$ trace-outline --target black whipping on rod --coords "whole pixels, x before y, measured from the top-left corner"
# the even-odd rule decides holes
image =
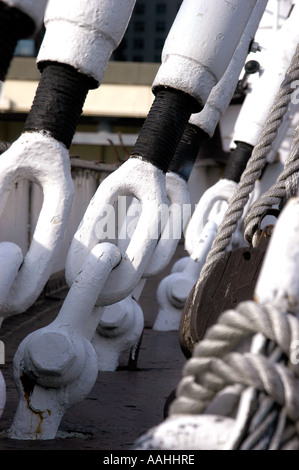
[[[169,167],[169,171],[176,173],[183,178],[186,182],[188,181],[195,162],[199,153],[202,142],[209,137],[207,133],[197,126],[187,123],[182,137],[178,145],[174,156]]]
[[[141,156],[145,160],[153,164],[164,172],[167,172],[170,164],[173,158],[177,147],[180,141],[191,114],[199,112],[202,108],[195,98],[179,90],[168,88],[159,88],[156,93],[155,99],[137,139],[136,143],[131,153],[131,157]]]
[[[243,172],[245,170],[247,163],[251,156],[253,148],[253,146],[245,142],[240,141],[236,141],[236,148],[231,152],[225,169],[222,178],[227,179],[233,181],[237,183],[239,182]]]
[[[19,39],[27,38],[33,34],[35,30],[35,24],[32,18],[15,7],[11,7],[1,1],[0,2],[0,81],[4,81],[17,43]]]
[[[42,73],[32,106],[25,123],[24,132],[28,132],[45,131],[58,141],[61,142],[68,148],[70,147],[83,107],[89,89],[96,88],[97,84],[94,79],[79,72],[71,66],[66,64],[51,62],[42,62],[37,65]]]

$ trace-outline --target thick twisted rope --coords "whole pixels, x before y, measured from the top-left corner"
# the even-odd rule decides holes
[[[284,116],[288,109],[293,91],[292,83],[299,78],[299,46],[297,46],[295,53],[271,108],[265,125],[259,137],[258,143],[254,148],[252,154],[244,171],[223,220],[218,229],[218,231],[201,272],[198,282],[205,278],[209,273],[212,267],[229,245],[230,241],[239,221],[242,217],[244,209],[254,188],[256,182],[260,177],[267,161],[267,156],[276,137]]]
[[[282,312],[270,305],[261,306],[251,300],[239,304],[236,310],[228,310],[222,313],[217,323],[209,329],[204,339],[195,346],[192,358],[187,361],[183,370],[183,377],[177,388],[177,396],[170,408],[170,415],[185,413],[190,414],[199,414],[203,412],[214,397],[228,385],[238,383],[246,387],[250,386],[267,394],[272,400],[285,409],[287,416],[297,425],[299,418],[299,365],[289,360],[288,366],[274,361],[261,354],[246,353],[241,354],[232,350],[245,338],[260,332],[269,340],[275,342],[288,359],[292,356],[293,341],[299,340],[299,322],[294,315]]]
[[[296,195],[298,189],[299,163],[299,124],[295,130],[289,154],[285,163],[284,169],[277,179],[275,183],[253,204],[244,220],[244,231],[246,240],[253,245],[256,245],[258,236],[257,228],[259,225],[263,217],[272,207],[276,205],[280,207],[284,203],[292,196]]]

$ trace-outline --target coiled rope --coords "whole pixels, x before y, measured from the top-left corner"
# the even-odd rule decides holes
[[[228,310],[222,313],[217,323],[209,329],[204,339],[195,345],[192,357],[186,363],[183,370],[183,377],[176,390],[176,398],[170,408],[170,415],[181,414],[201,414],[215,396],[227,386],[231,384],[240,384],[246,387],[253,387],[259,393],[258,398],[263,401],[263,406],[258,406],[258,412],[250,424],[247,442],[242,444],[243,448],[251,448],[250,441],[254,443],[258,438],[263,440],[266,430],[272,429],[271,442],[260,444],[258,448],[279,448],[283,443],[292,441],[292,446],[299,449],[299,366],[294,347],[299,339],[299,322],[293,314],[281,311],[270,304],[261,306],[253,301],[247,301],[239,304],[235,310]],[[251,352],[243,353],[235,351],[241,341],[258,333],[262,333],[272,347],[272,353],[268,356]]]

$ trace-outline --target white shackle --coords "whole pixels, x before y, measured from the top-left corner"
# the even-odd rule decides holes
[[[0,158],[0,213],[2,212],[9,194],[12,185],[21,177],[34,181],[42,188],[44,199],[32,240],[28,251],[4,302],[1,313],[4,316],[23,312],[32,305],[37,298],[51,274],[53,264],[58,254],[63,238],[73,199],[73,184],[70,172],[70,164],[68,151],[65,147],[54,139],[40,133],[23,133]],[[0,269],[4,277],[8,274],[2,265]]]
[[[186,181],[177,174],[171,171],[166,173],[166,190],[168,201],[166,205],[161,205],[159,209],[161,213],[161,235],[156,237],[157,244],[153,252],[149,263],[142,276],[143,279],[154,276],[163,270],[169,263],[175,251],[183,231],[189,220],[190,199]],[[129,206],[127,212],[127,217],[123,221],[121,231],[122,238],[118,242],[118,246],[122,254],[127,247],[136,227],[136,225],[142,209],[141,203],[135,198]]]
[[[169,171],[166,175],[166,190],[169,204],[163,206],[162,215],[161,236],[151,256],[150,261],[142,275],[142,277],[131,294],[120,301],[106,307],[102,314],[95,334],[92,341],[98,356],[99,370],[115,370],[119,364],[119,358],[122,353],[135,347],[138,343],[142,334],[144,323],[142,310],[137,303],[141,294],[147,278],[155,275],[162,271],[169,263],[174,253],[182,233],[182,224],[184,227],[184,206],[189,207],[189,195],[186,182],[175,173]],[[119,240],[119,247],[121,251],[126,249],[130,238],[136,227],[138,217],[136,215],[140,214],[142,204],[134,198],[127,211],[127,215],[134,217],[134,221],[124,221],[122,231],[128,238]]]
[[[219,216],[223,216],[236,189],[237,185],[238,184],[233,181],[225,179],[220,179],[219,181],[205,191],[195,208],[191,219],[187,226],[185,236],[185,248],[191,256],[196,245],[197,245],[199,237],[207,222],[215,217],[219,220]]]
[[[5,408],[6,402],[6,384],[2,373],[0,370],[0,419],[2,415]]]
[[[126,353],[128,361],[131,353],[138,343],[142,334],[144,325],[144,319],[142,309],[132,297],[129,296],[124,299],[114,304],[107,306],[102,312],[94,334],[92,338],[91,342],[97,354],[99,371],[115,371],[120,364],[120,358]]]
[[[83,74],[92,77],[101,84],[107,64],[113,51],[119,44],[127,27],[136,0],[49,0],[45,15],[46,33],[37,58],[37,62],[48,61],[57,62],[71,65]]]
[[[86,258],[84,262],[82,270],[78,274],[71,287],[70,293],[67,297],[67,301],[63,305],[57,317],[52,323],[52,327],[60,329],[65,325],[69,325],[68,330],[76,334],[83,334],[87,322],[90,315],[90,311],[95,305],[98,295],[102,290],[109,275],[121,261],[121,255],[117,247],[110,243],[102,243],[94,246]]]
[[[17,275],[19,269],[23,261],[23,257],[21,249],[15,244],[10,242],[2,242],[0,245],[0,310],[0,319],[1,317],[1,312],[5,302],[8,293]]]
[[[213,242],[220,223],[222,219],[221,211],[215,215],[211,214],[211,220],[207,220],[203,228],[194,240],[193,250],[189,258],[183,258],[183,262],[179,265],[177,262],[173,268],[171,274],[165,277],[160,283],[157,290],[157,301],[159,305],[159,311],[153,327],[156,330],[178,330],[180,323],[183,308],[191,290],[197,280]],[[221,200],[222,206],[227,207],[227,204]]]
[[[95,245],[101,241],[102,235],[98,225],[105,212],[115,205],[119,195],[124,196],[133,196],[140,200],[142,205],[142,211],[132,237],[119,265],[110,275],[97,301],[97,305],[102,306],[111,304],[124,298],[131,293],[139,281],[146,267],[157,244],[157,234],[159,237],[159,229],[161,217],[160,205],[167,204],[167,199],[165,183],[165,177],[162,171],[150,163],[136,158],[130,158],[119,168],[111,174],[102,182],[91,201],[86,211],[78,229],[73,238],[68,254],[66,264],[66,278],[69,285],[71,285],[75,277],[80,270],[86,256]]]
[[[144,323],[142,310],[137,303],[142,292],[146,279],[162,271],[169,263],[174,253],[181,236],[184,223],[184,206],[189,207],[189,195],[186,182],[179,175],[169,171],[166,175],[166,190],[169,204],[161,206],[161,235],[153,252],[149,263],[132,293],[120,301],[106,307],[102,314],[92,341],[98,356],[99,370],[115,370],[119,364],[120,353],[128,352],[138,344],[143,330]],[[127,218],[123,222],[121,232],[123,237],[117,243],[122,253],[126,250],[137,223],[142,207],[141,202],[134,198],[127,210]]]
[[[161,236],[151,257],[150,261],[143,274],[142,277],[145,278],[153,277],[162,271],[170,262],[175,252],[178,243],[181,238],[184,229],[188,221],[188,208],[190,208],[190,199],[186,181],[174,172],[166,172],[166,189],[169,202],[169,207],[165,205],[166,219],[164,228],[162,229]]]
[[[16,439],[51,439],[55,438],[58,427],[65,411],[86,396],[94,385],[98,372],[97,356],[90,342],[85,336],[85,330],[88,320],[92,314],[95,302],[109,274],[121,260],[119,249],[108,242],[94,247],[86,258],[81,271],[76,278],[70,290],[56,319],[49,325],[28,335],[21,343],[14,358],[14,372],[19,394],[19,403],[10,432],[10,437]],[[31,380],[31,391],[27,394],[26,381],[21,379],[25,376]]]
[[[257,0],[235,0],[231,1],[207,0],[184,0],[166,39],[162,53],[162,63],[154,80],[153,87],[164,86],[175,88],[187,93],[197,99],[200,103],[205,104],[212,89],[223,75],[233,55]]]

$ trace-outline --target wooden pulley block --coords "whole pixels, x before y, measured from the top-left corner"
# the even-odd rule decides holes
[[[240,302],[253,299],[254,291],[256,283],[272,231],[274,225],[268,225],[262,230],[257,247],[244,247],[231,251],[224,252],[211,270],[209,275],[201,282],[197,282],[193,287],[186,302],[181,319],[179,331],[179,336],[181,348],[184,354],[187,358],[191,357],[194,345],[203,338],[207,329],[217,322],[218,318],[223,311],[235,308]]]

